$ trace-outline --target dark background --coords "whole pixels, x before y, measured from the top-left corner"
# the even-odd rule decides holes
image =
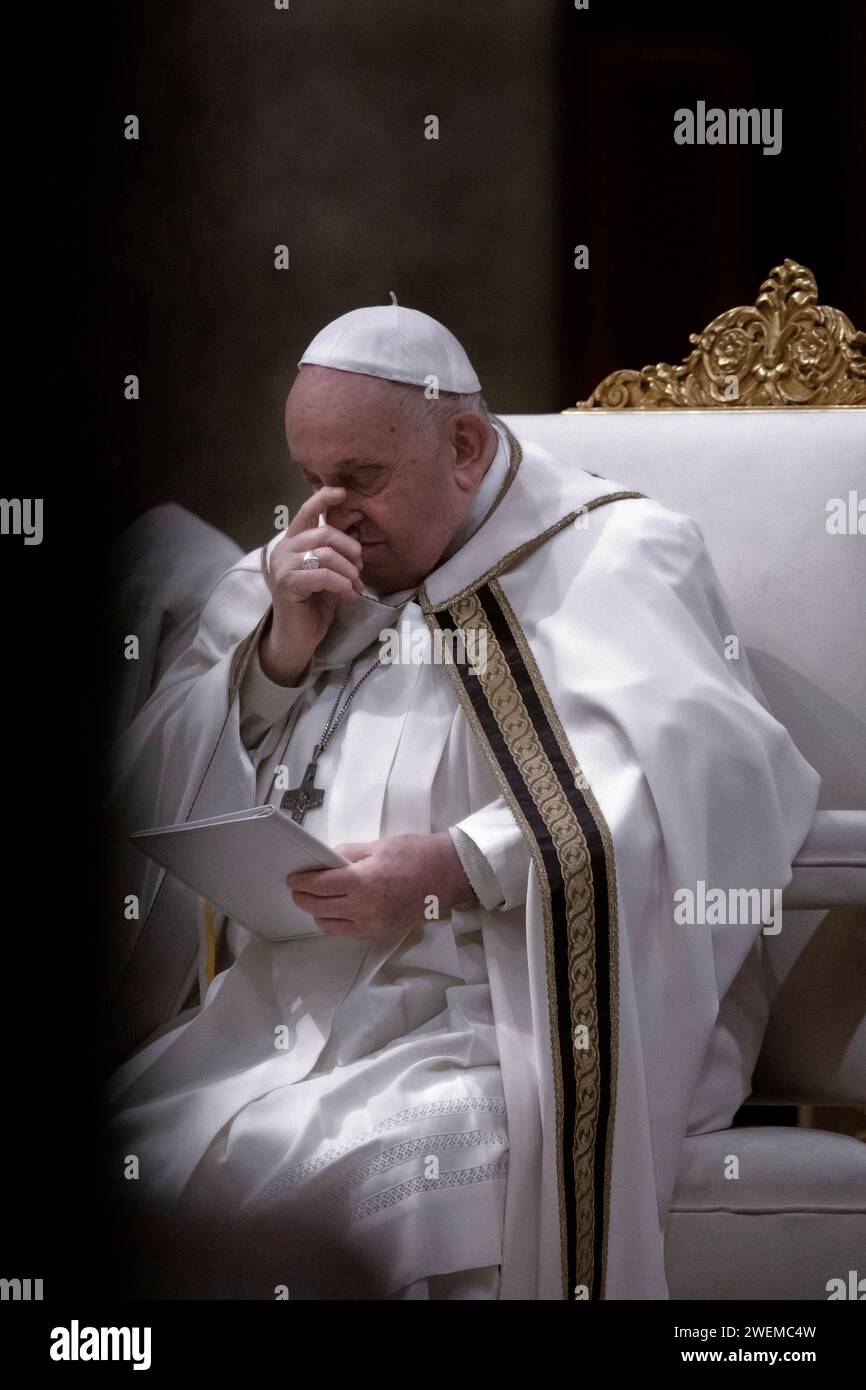
[[[466,345],[492,408],[500,412],[558,410],[586,396],[608,371],[686,355],[689,335],[735,304],[751,303],[769,269],[789,256],[813,269],[823,301],[866,323],[862,246],[866,152],[863,107],[866,6],[859,0],[796,8],[763,2],[709,5],[593,3],[584,13],[567,0],[440,0],[434,5],[395,0],[291,0],[290,11],[276,11],[271,0],[116,0],[110,15],[111,60],[95,102],[98,166],[93,234],[99,265],[99,377],[107,429],[99,451],[123,520],[155,497],[180,501],[251,549],[272,529],[273,505],[297,498],[284,466],[282,405],[303,347],[326,322],[353,307],[397,298],[444,321]],[[783,108],[782,153],[765,157],[760,146],[677,146],[672,113],[701,99],[709,106]],[[142,401],[124,402],[121,382],[128,371],[141,375]],[[140,141],[123,139],[122,118],[131,111],[141,118]],[[289,246],[290,270],[274,269],[273,248]],[[589,270],[573,268],[575,245],[589,246]],[[439,141],[423,138],[428,114],[440,118]]]
[[[866,5],[854,0],[796,9],[775,4],[602,4],[580,13],[566,0],[364,0],[293,0],[287,13],[265,0],[119,0],[66,10],[62,30],[53,11],[32,10],[30,34],[7,43],[7,64],[24,80],[5,170],[12,248],[5,263],[4,305],[17,288],[25,303],[17,328],[5,321],[8,368],[4,424],[21,430],[21,445],[7,446],[3,495],[45,497],[45,542],[38,548],[0,537],[3,638],[2,731],[4,939],[0,1041],[3,1056],[2,1277],[44,1277],[47,1297],[75,1317],[74,1297],[118,1293],[117,1253],[106,1243],[98,1177],[97,923],[103,838],[89,802],[102,736],[104,546],[114,530],[154,500],[177,499],[251,548],[272,532],[274,503],[293,499],[283,462],[282,407],[298,355],[323,323],[352,307],[398,299],[442,319],[463,339],[496,411],[554,411],[586,396],[609,370],[684,356],[689,334],[735,303],[751,303],[767,271],[789,255],[814,270],[822,298],[866,328],[863,240],[866,142],[860,96],[866,52]],[[701,100],[721,106],[783,107],[783,152],[770,158],[754,147],[676,147],[672,112]],[[133,111],[143,122],[138,144],[123,140],[123,117]],[[123,377],[141,375],[142,401],[123,401]],[[273,246],[288,243],[292,269],[274,271]],[[573,269],[575,244],[590,245],[590,270]],[[424,140],[424,117],[439,115],[440,141]],[[57,85],[42,66],[49,44],[57,50]]]

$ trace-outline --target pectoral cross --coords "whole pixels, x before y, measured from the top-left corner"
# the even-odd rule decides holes
[[[318,745],[314,752],[312,761],[308,765],[300,786],[289,790],[284,794],[280,808],[291,810],[293,821],[302,825],[306,812],[319,808],[323,803],[325,795],[324,789],[316,788],[314,785],[320,749]]]

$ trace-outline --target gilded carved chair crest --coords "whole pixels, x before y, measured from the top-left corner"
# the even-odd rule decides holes
[[[866,333],[855,329],[846,315],[837,309],[819,304],[816,280],[807,268],[789,258],[773,269],[762,284],[754,305],[733,308],[716,317],[702,332],[688,337],[695,349],[678,365],[662,363],[635,370],[618,370],[605,377],[587,400],[577,403],[573,410],[600,409],[738,408],[866,406]]]

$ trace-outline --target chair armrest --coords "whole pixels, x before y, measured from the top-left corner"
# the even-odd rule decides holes
[[[851,810],[835,811],[817,811],[811,830],[792,864],[792,879],[782,897],[783,909],[794,910],[866,905],[866,811]]]

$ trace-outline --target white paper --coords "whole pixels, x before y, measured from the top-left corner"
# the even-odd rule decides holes
[[[283,811],[270,804],[213,817],[140,831],[130,836],[131,843],[199,894],[259,936],[272,941],[322,935],[312,917],[297,907],[285,879],[290,873],[344,866],[349,862],[294,821]]]

